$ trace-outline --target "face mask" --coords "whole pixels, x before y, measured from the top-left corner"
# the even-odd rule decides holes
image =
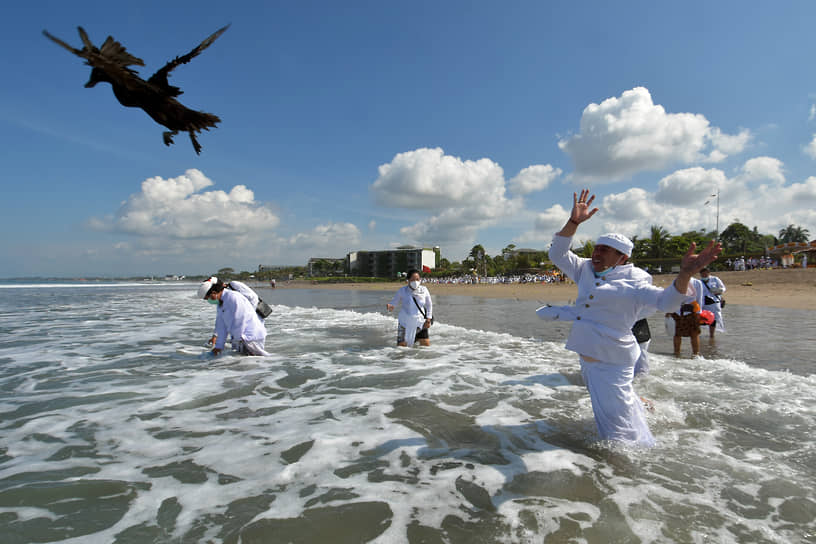
[[[420,285],[421,281],[418,281],[414,280],[416,281],[411,281],[410,280],[409,285],[412,290],[416,290]]]
[[[605,269],[600,272],[594,272],[595,277],[598,278],[603,276],[607,274],[616,268],[620,262],[618,262],[613,265]]]
[[[617,266],[615,265],[612,266],[600,272],[594,272],[595,277],[598,278],[603,276],[607,274],[611,271]]]
[[[211,304],[215,305],[219,304],[220,301],[216,299],[207,299],[207,302]]]

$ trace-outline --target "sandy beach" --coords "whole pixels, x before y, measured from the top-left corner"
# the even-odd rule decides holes
[[[816,267],[807,269],[784,269],[716,272],[716,274],[726,285],[725,299],[728,304],[807,310],[816,309]],[[426,284],[433,295],[455,295],[491,298],[510,298],[548,302],[573,301],[578,291],[573,283],[569,282],[562,284],[502,284],[498,285],[478,284]],[[278,282],[278,289],[304,288],[379,291],[394,291],[402,286],[403,282],[364,284],[360,283],[313,284],[308,281]],[[654,275],[654,284],[663,287],[669,285],[676,275],[670,274]]]

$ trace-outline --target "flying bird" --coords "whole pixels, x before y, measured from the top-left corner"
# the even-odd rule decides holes
[[[86,60],[85,64],[92,67],[89,81],[85,84],[86,88],[94,87],[98,82],[106,82],[111,84],[115,96],[124,107],[140,107],[155,121],[170,130],[163,132],[163,143],[168,146],[173,143],[173,137],[180,132],[188,132],[196,153],[200,155],[201,147],[196,138],[196,133],[214,127],[220,122],[220,118],[213,114],[192,110],[181,104],[176,98],[184,92],[168,83],[168,76],[177,66],[188,63],[213,43],[231,25],[227,25],[212,34],[186,55],[178,56],[157,71],[145,81],[129,65],[144,66],[143,60],[129,54],[124,47],[109,35],[100,48],[93,45],[84,29],[78,26],[79,36],[85,46],[81,49],[76,49],[44,30],[43,35],[76,55]]]

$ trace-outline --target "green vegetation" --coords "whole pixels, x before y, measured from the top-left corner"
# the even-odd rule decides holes
[[[490,276],[521,273],[551,269],[546,251],[537,252],[519,251],[514,244],[507,245],[498,256],[492,257],[487,254],[481,244],[476,244],[462,262],[452,262],[442,257],[438,268],[430,275],[438,277],[474,274]],[[674,235],[660,225],[652,225],[647,237],[641,238],[636,236],[632,238],[634,245],[632,260],[638,266],[651,269],[659,267],[666,271],[679,264],[682,257],[693,241],[699,248],[718,236],[715,231],[692,231]],[[724,248],[719,260],[712,265],[713,269],[723,268],[725,260],[742,256],[749,257],[758,257],[766,254],[767,249],[779,243],[808,241],[809,231],[799,226],[790,225],[779,231],[779,236],[760,233],[756,227],[750,228],[736,220],[720,233],[719,240]],[[594,247],[594,240],[575,239],[573,249],[581,257],[590,257]]]
[[[779,243],[804,242],[809,242],[809,230],[801,227],[790,224],[786,228],[779,230]]]
[[[518,274],[552,269],[547,252],[519,249],[513,244],[508,244],[499,255],[491,257],[482,244],[476,244],[461,262],[448,260],[436,250],[437,266],[430,275],[434,277],[455,276],[475,274],[492,276]],[[639,266],[653,270],[658,267],[666,271],[679,264],[682,256],[694,241],[699,247],[718,237],[716,232],[692,231],[674,235],[660,225],[651,225],[647,238],[633,237],[634,247],[632,261]],[[780,230],[777,236],[759,233],[757,227],[750,228],[737,220],[720,233],[719,240],[723,246],[723,253],[711,268],[722,268],[725,260],[743,256],[748,257],[765,255],[767,249],[777,244],[791,242],[808,242],[809,230],[792,224]],[[256,281],[307,279],[315,283],[355,282],[362,283],[392,282],[394,278],[347,277],[336,259],[321,259],[312,262],[312,268],[317,277],[308,278],[308,269],[304,266],[285,266],[273,268],[265,268],[252,272],[244,271],[238,272],[228,267],[220,269],[215,275],[229,279]],[[589,258],[594,247],[594,240],[576,239],[573,250],[580,256]],[[387,266],[386,256],[381,256],[380,268]],[[188,281],[207,277],[187,276]]]

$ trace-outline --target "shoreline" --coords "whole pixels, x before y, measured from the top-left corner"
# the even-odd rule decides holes
[[[728,271],[712,273],[723,281],[726,287],[725,299],[728,304],[803,310],[816,310],[816,268],[798,269],[751,270],[742,272]],[[576,299],[577,287],[571,282],[559,284],[425,284],[433,295],[466,296],[484,298],[510,298],[543,302],[562,302]],[[313,289],[393,292],[403,286],[405,282],[313,284],[305,279],[289,282],[279,281],[276,289]],[[655,286],[666,287],[674,280],[675,274],[653,275]]]

